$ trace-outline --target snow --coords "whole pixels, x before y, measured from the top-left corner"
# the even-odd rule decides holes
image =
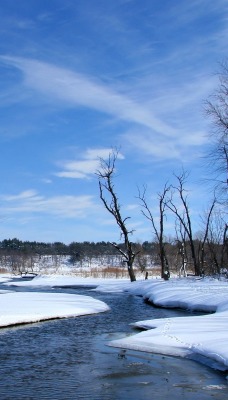
[[[158,306],[165,307],[175,307],[208,312],[213,312],[213,314],[207,315],[166,318],[134,322],[133,326],[148,330],[124,339],[115,340],[110,343],[111,346],[176,356],[180,356],[190,358],[207,364],[215,368],[222,370],[228,369],[228,286],[227,282],[223,282],[205,279],[201,280],[189,279],[174,279],[167,282],[161,280],[150,282],[137,282],[127,289],[132,294],[142,295],[146,301],[147,300]]]
[[[147,330],[121,339],[111,341],[107,344],[115,347],[189,358],[205,363],[216,369],[228,370],[228,286],[227,281],[221,281],[213,279],[200,279],[188,278],[164,280],[158,279],[145,280],[134,282],[118,279],[106,279],[80,278],[57,276],[38,276],[31,281],[13,282],[18,286],[31,286],[35,287],[44,286],[86,286],[94,290],[106,292],[124,292],[141,296],[146,300],[158,306],[168,308],[174,307],[187,309],[193,311],[202,311],[212,314],[202,315],[193,315],[182,317],[162,318],[136,322],[132,321],[134,327],[145,329]],[[85,314],[88,306],[88,313],[104,311],[109,307],[100,302],[96,305],[97,300],[89,298],[87,303],[79,299],[77,295],[68,295],[33,293],[10,293],[0,296],[0,302],[3,298],[5,302],[0,309],[4,310],[3,321],[9,316],[7,305],[12,305],[14,295],[14,305],[18,304],[14,317],[16,321],[21,309],[24,312],[28,306],[27,323],[34,314],[34,304],[40,317],[46,320],[48,311],[52,318]],[[44,298],[44,303],[40,305],[40,301],[42,294]],[[20,319],[26,318],[21,311]],[[50,304],[49,296],[54,296]],[[6,286],[11,282],[4,282]],[[82,303],[86,310],[82,309]]]
[[[7,291],[5,292],[1,291],[0,296],[1,311],[0,312],[0,326],[3,327],[20,324],[35,322],[51,319],[73,317],[107,311],[109,308],[105,303],[88,296],[75,295],[71,294],[24,292],[11,292]]]
[[[116,287],[117,279],[110,279],[88,278],[83,278],[71,276],[55,275],[37,275],[33,280],[24,281],[6,282],[5,285],[10,285],[27,287],[46,287],[44,286],[51,287],[84,286],[94,288],[105,283],[107,284],[110,290],[113,284],[116,291]],[[123,289],[124,282],[128,287],[129,283],[129,279],[119,281],[121,284],[121,292]]]
[[[0,274],[0,283],[3,283],[11,280],[11,276],[10,275],[2,276]]]

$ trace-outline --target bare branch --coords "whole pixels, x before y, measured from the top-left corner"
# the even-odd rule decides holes
[[[159,226],[157,226],[154,217],[146,199],[146,191],[147,189],[145,185],[141,193],[138,188],[138,197],[141,202],[142,209],[141,211],[144,216],[151,222],[154,233],[157,240],[159,244],[159,256],[161,264],[161,277],[163,278],[169,275],[169,269],[168,262],[165,249],[164,236],[164,224],[166,205],[167,201],[166,200],[167,193],[170,191],[170,187],[166,183],[162,193],[158,194],[159,206]]]
[[[217,90],[211,95],[209,100],[205,101],[205,112],[207,117],[209,117],[212,123],[212,128],[210,133],[211,145],[209,151],[207,152],[208,166],[211,175],[209,181],[213,180],[213,185],[217,193],[217,198],[221,203],[223,202],[227,203],[228,185],[228,60],[220,65],[221,70],[218,75],[219,79],[219,85]]]
[[[124,257],[126,261],[128,266],[128,270],[131,281],[136,280],[135,275],[133,269],[133,263],[135,258],[135,254],[133,251],[132,244],[129,239],[129,235],[133,233],[133,230],[129,230],[127,227],[126,222],[131,217],[122,217],[120,204],[114,187],[113,180],[115,173],[115,164],[118,157],[118,150],[113,150],[109,155],[108,160],[100,159],[100,167],[96,174],[98,177],[99,186],[100,198],[104,205],[106,209],[113,217],[117,224],[120,229],[121,236],[124,238],[124,242],[126,251],[124,253],[117,244],[113,244],[117,249]]]

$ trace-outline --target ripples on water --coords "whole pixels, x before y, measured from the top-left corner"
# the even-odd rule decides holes
[[[184,315],[183,312],[155,308],[143,302],[142,298],[123,294],[102,294],[82,290],[64,289],[56,289],[56,291],[85,294],[98,298],[108,303],[112,310],[102,314],[52,321],[5,329],[0,330],[0,400],[43,400],[47,399],[60,400],[81,400],[85,399],[98,400],[132,400],[171,399],[169,398],[192,400],[198,399],[205,400],[211,399],[222,400],[226,399],[227,389],[224,375],[191,361],[177,358],[141,353],[129,350],[124,354],[120,354],[119,350],[105,346],[106,342],[122,335],[135,333],[129,325],[137,320],[170,316]]]

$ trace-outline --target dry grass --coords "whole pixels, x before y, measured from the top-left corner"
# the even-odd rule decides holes
[[[5,274],[9,273],[8,269],[4,268],[5,267],[0,267],[0,274]]]
[[[101,278],[106,279],[104,278],[115,279],[129,279],[129,276],[127,268],[111,267],[104,267],[102,268],[94,268],[86,270],[79,268],[75,268],[71,270],[71,273],[75,276],[89,278]],[[148,278],[151,278],[160,275],[160,271],[157,267],[152,269],[147,269],[148,274]],[[144,279],[145,277],[146,272],[142,272],[138,269],[134,269],[135,274],[137,279]]]

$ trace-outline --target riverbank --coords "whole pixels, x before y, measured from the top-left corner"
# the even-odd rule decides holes
[[[203,362],[212,367],[221,370],[228,370],[228,282],[209,279],[196,279],[192,278],[180,279],[172,279],[165,281],[158,279],[144,281],[130,282],[126,280],[104,279],[79,278],[58,276],[39,276],[30,281],[21,281],[13,282],[14,286],[33,287],[72,287],[85,286],[100,292],[126,292],[142,297],[156,306],[170,308],[181,308],[194,311],[201,311],[214,314],[198,316],[189,316],[184,317],[155,319],[140,321],[140,314],[137,321],[132,321],[133,326],[148,330],[128,337],[109,342],[111,346],[117,347],[188,358]],[[11,286],[12,282],[4,282],[4,285]]]
[[[118,347],[182,357],[189,358],[198,361],[216,369],[223,370],[228,370],[228,283],[210,279],[175,279],[167,282],[163,281],[145,282],[137,282],[126,290],[130,293],[143,296],[144,299],[159,307],[172,308],[181,308],[192,311],[203,311],[211,314],[207,315],[157,319],[135,322],[133,326],[148,330],[123,340],[112,341],[110,345]]]

